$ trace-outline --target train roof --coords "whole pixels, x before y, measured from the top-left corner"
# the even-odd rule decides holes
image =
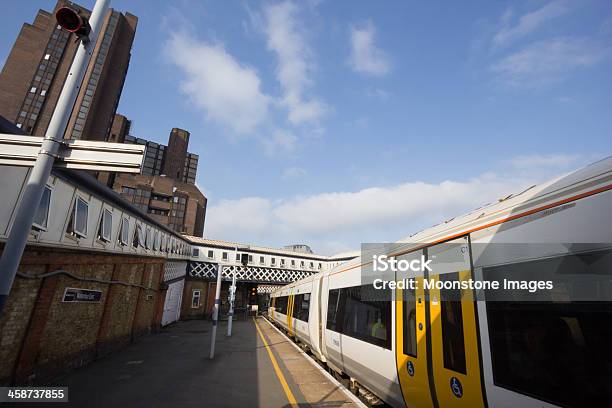
[[[612,189],[612,155],[606,158],[538,185],[531,186],[519,192],[500,198],[497,202],[487,204],[461,216],[455,217],[413,234],[396,242],[398,249],[445,241],[483,227],[514,217],[519,217],[530,211],[539,211],[549,206],[555,206],[575,197],[579,198]],[[360,256],[321,273],[328,275],[355,268],[362,264]],[[284,288],[300,285],[319,275],[317,274],[283,287]]]

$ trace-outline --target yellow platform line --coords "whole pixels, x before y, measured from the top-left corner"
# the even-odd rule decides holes
[[[275,373],[280,382],[289,402],[292,407],[298,407],[298,404],[279,366],[277,361],[262,332],[255,318],[253,316],[253,321],[261,339],[267,351],[275,371]]]

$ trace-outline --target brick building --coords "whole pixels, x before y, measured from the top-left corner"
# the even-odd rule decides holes
[[[98,175],[99,179],[121,194],[125,199],[149,214],[153,218],[178,232],[190,235],[203,236],[207,199],[195,184],[198,160],[198,155],[187,152],[190,133],[184,129],[174,128],[170,132],[168,146],[130,135],[130,121],[122,115],[116,114],[113,123],[109,139],[115,142],[142,144],[146,146],[144,162],[141,174],[111,174],[105,173]]]
[[[23,130],[26,134],[44,136],[48,126],[77,48],[74,35],[58,27],[54,14],[58,8],[68,5],[79,10],[88,17],[91,12],[76,4],[63,0],[59,0],[52,12],[39,10],[32,24],[24,23],[0,74],[0,114]],[[105,18],[70,119],[64,137],[70,139],[107,140],[120,97],[127,72],[138,19],[134,15],[110,9]]]
[[[104,186],[89,174],[55,169],[50,176],[13,286],[0,321],[0,385],[15,384],[44,384],[60,375],[130,343],[142,335],[159,330],[168,306],[167,290],[171,282],[182,279],[191,251],[189,241],[125,201],[114,191]],[[5,188],[0,198],[0,252],[14,223],[15,209],[19,202],[29,171],[27,167],[0,166],[0,182]],[[180,308],[178,304],[172,314],[178,316]],[[170,315],[166,322],[177,320]]]

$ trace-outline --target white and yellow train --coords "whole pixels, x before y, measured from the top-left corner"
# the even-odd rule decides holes
[[[509,299],[476,301],[472,291],[460,289],[434,289],[398,290],[392,293],[393,301],[365,300],[361,293],[370,285],[362,285],[362,271],[370,260],[357,258],[333,269],[285,286],[272,294],[269,315],[272,320],[311,351],[314,356],[334,371],[388,404],[397,407],[538,407],[595,407],[612,406],[612,302],[600,300],[612,299],[612,156],[569,174],[420,232],[394,245],[392,254],[399,259],[424,256],[428,259],[442,259],[455,247],[465,256],[452,262],[432,262],[432,272],[413,273],[415,280],[485,280],[491,277],[523,278],[530,275],[568,277],[564,284],[549,293],[546,301],[530,302]],[[499,250],[509,243],[518,243],[514,250]]]

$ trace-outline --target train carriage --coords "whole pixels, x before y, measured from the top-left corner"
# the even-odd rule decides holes
[[[357,258],[330,270],[282,288],[273,294],[269,314],[272,320],[313,350],[314,354],[336,372],[349,377],[362,388],[392,406],[423,407],[549,407],[608,406],[612,403],[612,309],[612,167],[611,157],[574,172],[415,234],[395,244],[390,254],[399,259],[423,258],[431,261],[431,271],[407,273],[394,279],[414,278],[419,289],[390,291],[390,300],[378,300],[362,295],[373,286],[363,282],[362,270],[371,260]],[[544,293],[536,302],[518,298],[477,297],[474,290],[425,288],[424,280],[446,282],[499,279],[520,280],[535,276],[563,278],[559,287]],[[302,300],[308,291],[308,313]]]

